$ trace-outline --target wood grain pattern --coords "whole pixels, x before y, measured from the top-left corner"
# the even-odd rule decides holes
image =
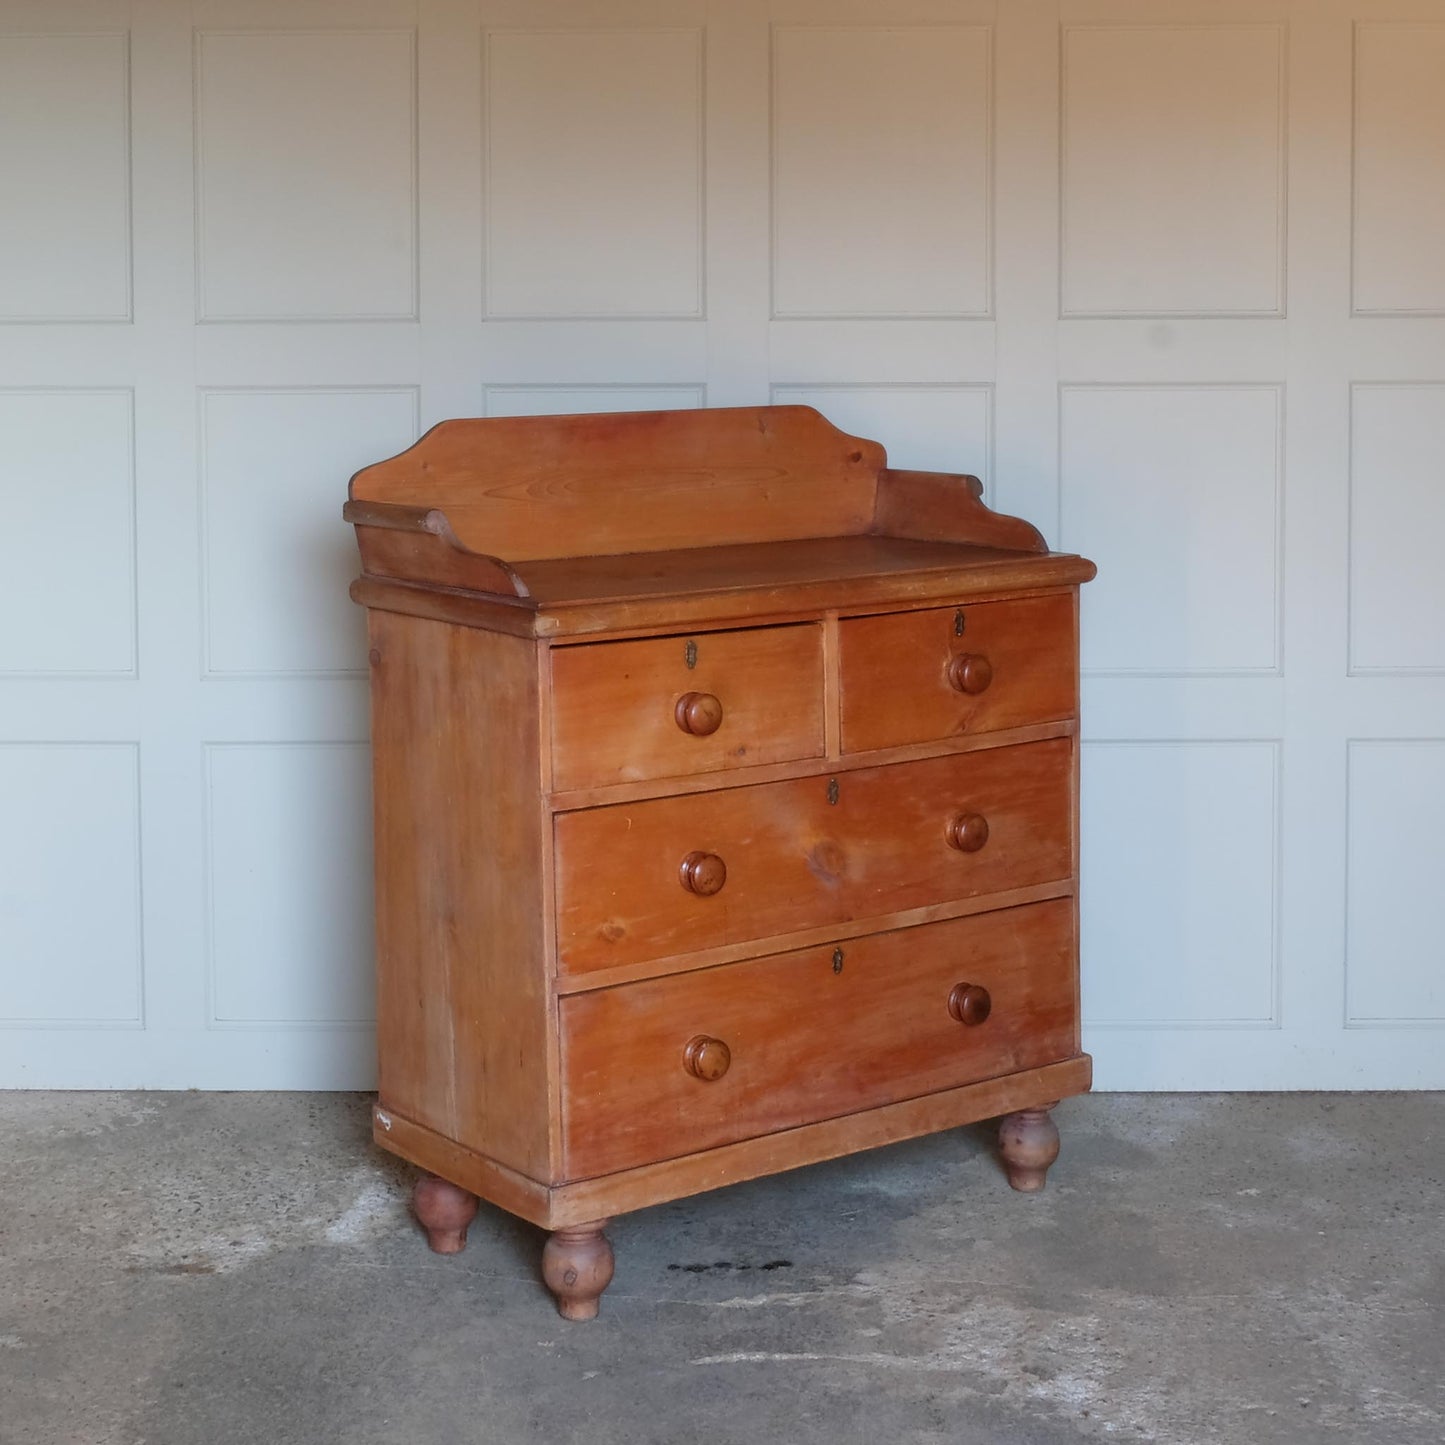
[[[786,406],[538,417],[464,419],[442,422],[402,455],[361,470],[351,481],[351,499],[430,507],[444,497],[446,513],[459,539],[476,550],[518,561],[542,557],[651,552],[702,542],[749,542],[861,532],[872,522],[877,475],[886,458],[880,445],[839,432],[811,407]]]
[[[378,983],[378,1050],[381,1104],[537,1178],[548,1178],[552,1042],[549,1038],[548,972],[543,942],[542,848],[535,644],[503,635],[375,612],[370,615]]]
[[[846,609],[849,583],[880,585],[888,578],[917,578],[937,574],[985,576],[1000,569],[1042,579],[1062,567],[1068,579],[1078,581],[1080,572],[1092,573],[1091,564],[1053,554],[1038,556],[995,547],[875,536],[842,536],[721,546],[698,545],[647,554],[546,559],[516,563],[516,570],[540,608],[556,608],[705,595],[722,602],[721,594],[758,591],[793,592],[819,582],[843,591],[834,605]]]
[[[1059,1132],[1050,1115],[1052,1103],[1012,1113],[1001,1120],[998,1135],[999,1154],[1011,1187],[1019,1192],[1036,1193],[1044,1189],[1048,1171],[1060,1153]]]
[[[552,1222],[549,1202],[552,1197],[550,1185],[502,1164],[486,1153],[483,1145],[464,1146],[438,1129],[419,1122],[379,1102],[373,1106],[372,1140],[380,1147],[523,1218],[549,1227]]]
[[[608,1220],[602,1219],[562,1228],[553,1233],[545,1243],[542,1259],[542,1278],[555,1299],[561,1317],[573,1321],[585,1321],[597,1318],[600,1298],[613,1277],[615,1265],[613,1250],[603,1231]]]
[[[990,512],[976,479],[887,468],[882,447],[841,433],[807,407],[444,422],[403,455],[357,473],[344,515],[356,525],[365,570],[351,593],[371,610],[378,892],[380,1098],[376,1140],[440,1177],[417,1196],[434,1243],[455,1249],[473,1193],[551,1229],[543,1271],[567,1318],[590,1318],[613,1265],[601,1222],[631,1208],[995,1114],[1025,1118],[1089,1084],[1090,1062],[1078,1052],[1076,587],[1095,573],[1086,559],[1051,554],[1029,524]]]
[[[430,584],[526,599],[528,592],[525,584],[512,566],[503,560],[466,549],[453,534],[446,517],[441,511],[373,503],[346,503],[342,516],[355,525],[365,574],[403,579],[423,579]]]
[[[556,789],[581,788],[817,757],[823,753],[823,675],[821,626],[813,624],[589,645],[553,650],[553,770]],[[722,718],[713,731],[697,735],[680,727],[676,711],[679,699],[695,691],[717,700]]]
[[[560,640],[592,640],[597,634],[646,635],[688,628],[720,630],[743,624],[766,625],[822,616],[828,609],[843,614],[996,599],[1003,596],[1075,585],[1094,576],[1093,564],[1072,555],[1044,555],[866,537],[849,537],[731,548],[698,548],[637,558],[560,559],[519,565],[515,570],[529,597],[476,592],[443,585],[365,575],[352,584],[351,596],[369,607]]]
[[[958,546],[950,557],[905,555],[906,548],[930,548],[930,544],[875,538],[841,538],[794,544],[773,544],[766,568],[753,548],[753,565],[718,568],[713,590],[692,591],[658,578],[656,593],[538,602],[534,623],[537,636],[563,638],[601,632],[676,630],[701,624],[724,626],[778,622],[805,612],[837,611],[840,615],[968,601],[990,600],[1013,594],[1076,585],[1095,576],[1094,564],[1073,556],[1029,554]],[[550,568],[543,576],[523,563],[518,569],[530,589],[570,586],[569,580]],[[815,560],[788,580],[780,553],[787,551]],[[829,554],[837,559],[838,576],[808,576],[813,567],[824,573]],[[880,565],[870,571],[863,563],[871,551]],[[670,565],[675,554],[659,554]],[[742,564],[741,548],[732,561]]]
[[[475,1195],[438,1176],[423,1174],[415,1183],[412,1193],[412,1210],[426,1234],[429,1248],[438,1254],[457,1254],[465,1248],[468,1229],[477,1212],[478,1202]]]
[[[569,1179],[596,1175],[1036,1066],[1068,1054],[1072,1041],[1072,920],[1069,900],[1056,901],[854,940],[843,946],[842,969],[834,969],[834,949],[824,947],[566,998],[561,1004],[565,1171]],[[685,1056],[690,1040],[701,1033],[723,1041],[731,1058],[725,1072],[706,1082],[689,1072]],[[962,981],[987,988],[993,1005],[987,1021],[970,1028],[950,1014],[950,992]]]
[[[974,476],[886,468],[879,474],[872,531],[884,536],[962,542],[1041,553],[1049,550],[1041,533],[1028,522],[991,511],[982,501],[982,483]]]
[[[554,980],[554,989],[559,997],[646,979],[679,974],[744,961],[763,952],[793,951],[826,942],[836,943],[882,931],[902,929],[1073,895],[1076,891],[1073,878],[1013,889],[1005,889],[975,898],[955,899],[880,916],[790,931],[769,939],[762,947],[756,940],[574,974],[560,973]]]
[[[866,751],[974,731],[987,731],[1070,717],[1075,711],[1076,686],[1073,605],[1070,595],[1062,595],[845,619],[840,625],[841,726],[844,751]],[[956,667],[951,680],[949,665],[963,660],[973,667]],[[964,690],[981,678],[987,679],[978,691]]]
[[[564,814],[555,823],[559,968],[569,974],[772,935],[1072,876],[1068,798],[1073,754],[1071,738],[855,772]],[[716,895],[702,898],[679,885],[678,866],[695,849],[720,855],[727,867],[727,883]],[[990,843],[976,853],[962,853],[948,843],[947,826],[960,811],[978,812],[989,820]],[[831,781],[837,781],[836,804],[829,801]]]
[[[381,1147],[447,1179],[548,1230],[641,1209],[666,1201],[1029,1108],[1088,1091],[1092,1081],[1092,1059],[1084,1053],[1042,1067],[846,1115],[591,1179],[547,1187],[406,1118],[375,1110],[374,1138]]]
[[[618,784],[601,787],[563,790],[553,793],[549,802],[557,812],[728,788],[744,783],[762,783],[814,775],[821,770],[815,758],[796,762],[762,765],[709,774],[653,779],[633,784]],[[830,774],[947,755],[958,752],[983,750],[1075,734],[1076,726],[1072,718],[1059,721],[986,733],[960,735],[871,752],[828,758],[826,766]]]
[[[531,639],[538,633],[536,606],[528,600],[442,588],[396,579],[364,575],[350,583],[349,594],[353,601],[372,610],[491,630]]]
[[[1092,1079],[1092,1059],[1087,1055],[1076,1055],[1038,1068],[737,1142],[588,1181],[577,1181],[552,1190],[547,1207],[552,1219],[566,1221],[595,1217],[603,1200],[619,1213],[933,1132],[964,1125],[1087,1091]]]

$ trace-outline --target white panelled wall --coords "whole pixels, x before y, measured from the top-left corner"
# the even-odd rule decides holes
[[[1084,609],[1086,1037],[1102,1088],[1445,1087],[1445,954],[1436,906],[1445,853],[1445,108],[1444,0],[0,0],[0,899],[0,1085],[365,1088],[372,1078],[368,753],[362,617],[346,598],[355,547],[338,514],[348,475],[446,416],[805,401],[912,466],[979,472],[993,501],[1100,564]]]

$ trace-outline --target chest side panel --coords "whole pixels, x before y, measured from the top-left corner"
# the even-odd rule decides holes
[[[371,615],[380,1096],[382,1105],[536,1179],[549,1175],[551,1019],[546,959],[538,690],[535,645],[521,638],[375,611]]]

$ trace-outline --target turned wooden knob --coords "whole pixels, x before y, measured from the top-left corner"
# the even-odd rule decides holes
[[[983,985],[960,983],[953,988],[948,999],[948,1010],[955,1020],[965,1025],[974,1026],[984,1023],[990,1015],[992,1005],[990,993]]]
[[[706,1082],[716,1081],[729,1070],[731,1059],[730,1049],[723,1040],[699,1034],[686,1045],[684,1056],[685,1068],[695,1077]]]
[[[947,678],[951,687],[964,694],[976,695],[986,690],[993,679],[993,668],[987,657],[980,654],[960,653],[951,658],[947,670]]]
[[[961,813],[951,820],[947,829],[947,841],[954,848],[964,852],[976,852],[985,845],[989,837],[989,826],[985,816],[973,813]]]
[[[716,732],[722,722],[723,710],[721,702],[714,694],[699,692],[687,692],[679,698],[675,710],[675,719],[678,727],[685,733],[695,736],[706,736]]]
[[[682,884],[687,890],[701,896],[711,896],[719,892],[726,882],[727,870],[723,859],[717,855],[703,851],[692,851],[684,859],[680,867],[680,876]]]

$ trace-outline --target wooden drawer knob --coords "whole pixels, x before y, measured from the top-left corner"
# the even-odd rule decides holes
[[[987,657],[980,654],[959,653],[950,660],[947,670],[947,678],[951,687],[964,694],[976,695],[986,690],[993,679],[993,668]]]
[[[693,1038],[686,1046],[684,1057],[685,1067],[695,1077],[706,1082],[712,1082],[722,1077],[730,1067],[731,1056],[729,1046],[721,1039],[700,1035]]]
[[[707,736],[717,731],[722,722],[723,710],[721,702],[714,694],[699,692],[687,692],[679,698],[675,710],[675,719],[678,727],[685,733],[695,736]]]
[[[702,851],[692,851],[684,859],[679,870],[682,884],[687,890],[701,896],[711,896],[719,892],[726,882],[727,872],[724,860],[718,855]]]
[[[948,1006],[951,1016],[960,1023],[971,1026],[980,1025],[986,1021],[991,1011],[991,997],[987,989],[981,985],[961,983],[953,988],[948,999]]]
[[[947,840],[952,847],[964,852],[976,852],[985,845],[989,837],[989,826],[985,817],[975,813],[961,813],[952,819],[947,828]]]

